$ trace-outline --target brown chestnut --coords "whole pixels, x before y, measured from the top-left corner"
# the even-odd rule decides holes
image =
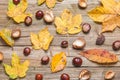
[[[24,22],[26,26],[30,26],[32,23],[32,18],[29,16],[27,16],[24,21]]]
[[[36,80],[43,80],[43,75],[41,74],[36,74],[35,79]]]
[[[85,39],[84,39],[80,37],[74,41],[72,45],[74,49],[83,49],[85,47],[86,43]]]
[[[83,23],[82,26],[82,31],[85,33],[89,33],[91,29],[91,25],[88,23]]]
[[[45,65],[49,63],[49,57],[47,56],[43,56],[41,59],[41,64]]]
[[[70,76],[68,74],[64,73],[63,73],[60,78],[60,80],[70,80]]]
[[[52,23],[53,22],[55,17],[54,16],[53,12],[51,11],[46,11],[43,18],[45,19],[43,20],[47,23]]]
[[[35,17],[37,18],[35,19],[42,19],[44,15],[43,11],[42,10],[38,10],[36,13]]]
[[[114,72],[111,70],[110,70],[106,72],[104,77],[105,77],[106,80],[110,80],[111,79],[115,76],[115,72]]]
[[[13,39],[17,39],[20,38],[21,34],[21,30],[19,29],[13,29],[11,35],[11,36]]]
[[[27,56],[31,53],[31,49],[29,47],[25,47],[27,48],[24,48],[23,52],[25,56]]]
[[[79,77],[80,80],[89,80],[91,76],[90,70],[89,72],[87,69],[82,69],[84,70],[81,70]]]
[[[113,42],[112,46],[113,50],[119,50],[120,48],[120,40],[117,40]]]
[[[20,0],[13,0],[13,2],[16,6],[17,5],[20,3]]]
[[[83,9],[87,8],[87,4],[86,0],[78,0],[79,7]]]
[[[63,48],[67,48],[68,46],[68,41],[64,40],[66,41],[62,41],[61,44],[62,49]]]
[[[103,34],[99,34],[96,40],[96,45],[102,45],[105,41],[105,36]]]
[[[82,64],[82,59],[79,57],[75,57],[74,59],[73,57],[72,64],[76,67],[80,67]]]

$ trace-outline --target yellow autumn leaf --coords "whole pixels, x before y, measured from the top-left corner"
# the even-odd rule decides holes
[[[68,9],[65,9],[62,13],[60,17],[56,17],[55,20],[56,31],[60,34],[68,34],[66,33],[71,34],[75,34],[80,32],[81,30],[81,26],[80,26],[82,22],[82,18],[80,14],[78,14],[74,16],[73,15]]]
[[[38,5],[39,5],[43,4],[46,0],[38,0]]]
[[[56,0],[46,0],[46,4],[48,7],[49,8],[53,8],[55,6],[56,2]]]
[[[9,0],[8,6],[8,10],[7,13],[8,17],[12,18],[14,21],[18,23],[23,22],[26,16],[32,16],[32,14],[26,13],[25,14],[25,10],[26,10],[28,5],[27,0],[21,0],[19,4],[17,5],[16,6],[13,2],[13,0]]]
[[[73,14],[69,11],[71,10],[66,9],[65,8],[61,14],[61,18],[62,20],[66,25],[72,21]]]
[[[53,72],[57,72],[63,70],[65,67],[67,62],[66,58],[66,54],[63,52],[59,52],[61,53],[58,53],[52,57],[51,65],[50,65],[52,73]]]
[[[5,70],[7,74],[10,78],[11,79],[15,79],[19,77],[21,78],[26,76],[26,73],[28,69],[30,62],[27,60],[21,64],[20,61],[19,57],[15,54],[17,53],[13,53],[12,56],[12,58],[11,65],[4,64]]]
[[[102,23],[102,32],[111,31],[113,31],[117,26],[120,27],[120,22],[119,24],[120,19],[120,15],[119,17],[120,11],[120,2],[118,2],[114,0],[101,0],[102,6],[97,6],[97,7],[93,9],[88,12],[89,17],[95,21],[95,22],[99,22]]]
[[[46,6],[49,8],[54,8],[56,4],[57,0],[37,0],[38,5],[40,5],[44,3],[46,3]]]
[[[40,45],[39,40],[38,34],[36,34],[32,32],[31,32],[30,36],[31,42],[33,46],[34,49],[41,49],[42,47],[42,45]]]
[[[49,46],[53,39],[53,37],[48,30],[47,26],[46,28],[43,29],[38,32],[38,34],[33,33],[32,32],[30,36],[31,40],[32,45],[33,43],[33,48],[35,49],[39,49],[48,50]]]
[[[10,46],[13,46],[14,45],[14,41],[11,37],[11,31],[9,29],[5,28],[6,29],[2,29],[0,32],[0,36],[6,43],[7,44]]]

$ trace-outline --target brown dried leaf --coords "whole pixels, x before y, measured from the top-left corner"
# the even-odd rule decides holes
[[[118,57],[114,54],[107,51],[103,49],[89,49],[91,50],[84,51],[80,53],[81,55],[94,62],[101,63],[101,64],[108,63],[114,63],[118,62]]]

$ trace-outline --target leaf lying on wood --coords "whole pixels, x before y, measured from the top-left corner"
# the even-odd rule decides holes
[[[55,5],[57,1],[58,0],[38,0],[38,5],[40,5],[44,3],[45,1],[47,6],[49,8],[53,8]]]
[[[2,29],[0,32],[0,36],[9,46],[13,46],[14,45],[14,41],[11,37],[11,31],[10,30],[5,28],[6,29]]]
[[[14,53],[13,52],[12,57],[11,66],[6,64],[4,64],[5,70],[7,74],[7,76],[8,74],[11,79],[15,79],[19,77],[21,78],[26,76],[26,73],[28,69],[30,62],[28,60],[24,61],[21,65],[19,57]]]
[[[67,33],[71,34],[75,34],[80,32],[81,30],[81,26],[80,25],[82,22],[82,18],[80,14],[77,14],[77,15],[73,17],[72,13],[67,9],[65,9],[62,13],[60,17],[56,17],[55,19],[55,23],[56,29],[59,34],[67,34]]]
[[[80,53],[81,55],[94,62],[101,63],[101,64],[108,63],[114,63],[118,62],[118,59],[116,55],[107,51],[103,49],[89,49],[91,50],[84,51]]]
[[[92,10],[88,12],[89,17],[95,21],[95,22],[99,22],[102,23],[102,32],[111,31],[113,31],[116,27],[120,27],[120,2],[116,2],[115,0],[101,0],[102,6],[99,6],[94,9],[92,9]]]
[[[66,60],[66,54],[63,52],[61,52],[57,54],[52,57],[51,68],[52,73],[53,72],[57,72],[63,70],[66,65],[67,61]]]
[[[30,39],[31,37],[31,42],[32,42],[34,50],[35,49],[39,49],[48,50],[49,46],[53,39],[53,37],[48,30],[47,26],[46,28],[43,29],[38,32],[40,33],[36,34],[31,32]]]
[[[14,21],[18,23],[23,22],[26,16],[33,16],[31,14],[27,13],[25,13],[25,11],[28,5],[27,0],[21,0],[19,4],[17,5],[16,6],[13,2],[13,0],[9,0],[8,6],[8,10],[7,13],[8,17],[12,18]]]

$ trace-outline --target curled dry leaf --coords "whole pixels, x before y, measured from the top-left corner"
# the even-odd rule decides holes
[[[63,70],[66,65],[67,61],[66,60],[66,54],[63,52],[61,52],[57,54],[52,57],[52,61],[50,67],[51,65],[51,71],[53,72],[57,72]]]
[[[111,70],[110,70],[106,72],[104,77],[105,77],[106,80],[110,80],[111,79],[115,76],[115,72],[114,72]]]
[[[90,79],[91,75],[90,71],[86,70],[88,69],[85,69],[81,70],[81,71],[79,75],[79,79],[82,80],[86,80]]]
[[[13,46],[14,45],[14,41],[11,37],[11,31],[9,29],[5,28],[6,29],[2,29],[0,32],[0,36],[6,43],[7,44],[10,46]]]
[[[28,16],[33,16],[31,14],[27,13],[25,13],[25,11],[28,5],[27,0],[21,0],[19,4],[17,5],[16,6],[13,2],[13,0],[9,0],[8,6],[8,10],[7,13],[8,17],[12,18],[15,22],[20,23],[20,22],[24,22],[25,17]]]
[[[36,34],[31,32],[30,38],[31,40],[32,45],[33,43],[33,48],[35,49],[39,49],[48,50],[49,46],[53,39],[53,37],[48,30],[47,26],[46,28],[43,29],[38,32],[40,33]]]
[[[78,14],[73,17],[72,12],[71,14],[70,10],[66,9],[62,12],[60,17],[56,17],[55,20],[56,31],[60,34],[68,34],[66,33],[71,34],[75,34],[80,32],[81,30],[81,26],[80,25],[82,21],[82,18],[80,14]]]
[[[118,2],[115,0],[101,0],[102,6],[98,6],[90,11],[88,13],[89,17],[95,21],[95,22],[99,22],[102,23],[102,32],[111,31],[113,31],[116,27],[120,27],[120,14],[119,16],[120,12],[120,2]]]
[[[27,60],[25,60],[21,65],[19,57],[15,54],[17,53],[13,53],[12,56],[11,66],[6,64],[4,64],[5,69],[6,73],[10,78],[11,79],[15,79],[19,77],[21,78],[26,76],[26,73],[28,69],[30,62]]]
[[[80,37],[74,41],[73,44],[73,48],[76,49],[83,49],[85,47],[86,43],[86,41],[82,38]]]
[[[94,62],[102,64],[109,63],[114,63],[118,62],[118,57],[114,54],[109,52],[109,51],[102,49],[89,49],[91,50],[87,50],[80,53],[81,55]]]

